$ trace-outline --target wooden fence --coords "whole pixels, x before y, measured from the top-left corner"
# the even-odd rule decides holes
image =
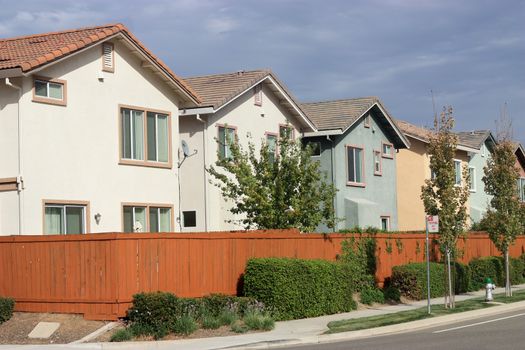
[[[213,293],[236,294],[248,259],[252,257],[295,257],[299,258],[335,260],[341,249],[341,242],[350,235],[301,234],[296,230],[286,231],[261,231],[223,233],[161,234],[132,234],[114,233],[64,236],[16,236],[0,237],[0,295],[14,297],[17,311],[79,313],[90,319],[109,320],[124,316],[134,293],[148,291],[170,291],[181,297],[198,297]],[[377,234],[376,239],[377,280],[381,283],[390,275],[393,266],[407,263],[424,261],[425,234]],[[466,240],[461,240],[459,245],[464,251],[463,263],[475,257],[497,255],[497,251],[484,233],[471,233]],[[513,257],[525,252],[525,236],[520,236],[510,252]]]

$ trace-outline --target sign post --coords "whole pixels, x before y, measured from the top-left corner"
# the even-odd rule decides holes
[[[427,308],[428,314],[431,314],[431,304],[430,299],[431,295],[430,286],[430,270],[429,247],[429,233],[435,233],[439,232],[439,216],[426,215],[426,254],[427,276]]]

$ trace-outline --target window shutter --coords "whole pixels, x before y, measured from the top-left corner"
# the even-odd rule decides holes
[[[104,43],[102,46],[103,50],[102,61],[103,59],[102,65],[103,63],[103,70],[113,72],[114,70],[114,58],[113,51],[114,49],[113,44],[109,43]]]

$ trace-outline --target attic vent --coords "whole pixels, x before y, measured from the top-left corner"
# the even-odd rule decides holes
[[[102,61],[103,71],[112,72],[114,72],[114,48],[113,44],[109,43],[104,43],[102,46]]]
[[[47,42],[47,39],[36,39],[29,41],[29,44],[35,44]]]

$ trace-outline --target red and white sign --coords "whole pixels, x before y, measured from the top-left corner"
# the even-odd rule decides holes
[[[426,215],[427,228],[429,233],[438,233],[439,231],[439,217],[437,216]]]

